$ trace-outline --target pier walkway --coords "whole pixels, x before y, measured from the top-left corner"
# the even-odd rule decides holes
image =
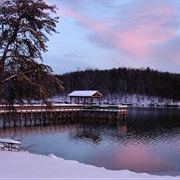
[[[14,105],[14,109],[9,109],[4,105],[0,105],[0,122],[1,126],[6,127],[28,126],[37,125],[59,124],[71,122],[77,122],[80,120],[86,122],[88,119],[92,122],[116,121],[117,119],[121,120],[125,120],[127,112],[127,106],[121,105],[92,105],[70,104],[54,104],[50,107],[44,104],[27,104],[23,105]]]

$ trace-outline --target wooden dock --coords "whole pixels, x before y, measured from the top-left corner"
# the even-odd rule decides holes
[[[26,104],[24,105],[14,105],[14,109],[10,109],[10,110],[4,105],[0,105],[0,123],[2,127],[22,127],[20,126],[52,125],[67,123],[76,123],[80,122],[89,123],[89,122],[94,123],[110,123],[115,122],[119,120],[125,121],[127,112],[127,106],[102,105],[91,105],[69,104],[52,104],[51,108],[47,106],[44,104]]]

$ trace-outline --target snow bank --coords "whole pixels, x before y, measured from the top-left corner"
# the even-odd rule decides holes
[[[0,151],[0,179],[25,179],[29,178],[39,179],[37,178],[46,179],[52,179],[52,178],[73,180],[74,179],[109,179],[107,180],[116,179],[155,179],[157,180],[162,179],[175,180],[180,179],[180,176],[175,177],[167,176],[159,176],[151,175],[143,173],[136,173],[125,170],[114,171],[96,167],[89,165],[82,164],[75,161],[66,160],[57,157],[51,154],[48,156],[37,155],[31,154],[27,152],[16,152]]]
[[[171,106],[180,107],[180,101],[175,101],[172,99],[168,99],[154,96],[150,96],[133,94],[127,94],[123,95],[115,94],[111,94],[113,95],[108,95],[104,97],[103,96],[102,103],[109,104],[119,105],[120,104],[124,104],[143,107],[150,107],[148,106],[159,107],[159,106],[162,107]],[[66,103],[70,102],[68,95],[64,95],[66,96],[56,96],[52,98],[51,98],[47,100],[54,102],[55,103],[61,103],[66,102]],[[97,102],[98,104],[98,101]]]

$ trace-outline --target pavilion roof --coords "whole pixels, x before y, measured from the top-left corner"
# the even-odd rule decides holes
[[[74,91],[68,95],[71,97],[102,97],[102,94],[96,90],[82,90],[78,91]]]

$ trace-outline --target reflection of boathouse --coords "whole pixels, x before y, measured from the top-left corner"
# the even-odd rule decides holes
[[[70,100],[71,105],[74,99],[75,103],[80,104],[84,104],[84,105],[88,104],[92,104],[96,102],[93,100],[97,100],[96,101],[98,100],[98,105],[99,104],[101,103],[102,95],[101,93],[95,90],[86,90],[82,91],[73,91],[73,92],[69,94]]]

